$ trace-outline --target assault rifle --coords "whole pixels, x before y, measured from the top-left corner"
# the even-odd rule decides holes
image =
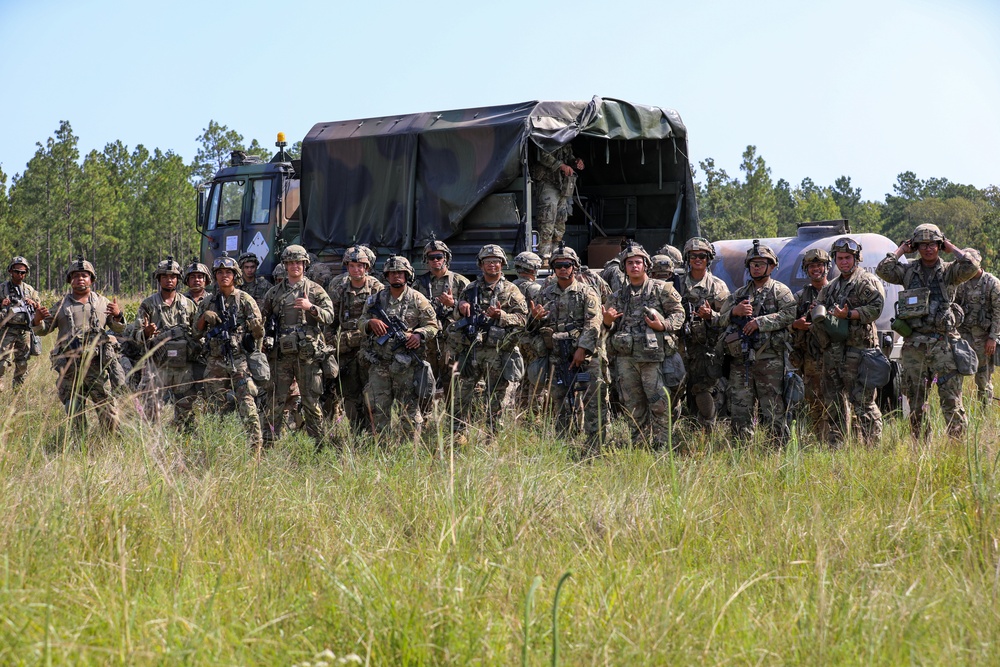
[[[478,283],[473,288],[470,303],[470,314],[454,324],[470,343],[470,347],[462,363],[462,371],[467,363],[476,361],[476,349],[482,341],[484,332],[488,331],[490,322],[479,303],[479,288]]]
[[[34,306],[28,300],[23,298],[10,297],[10,304],[5,308],[4,316],[0,322],[0,326],[7,326],[13,324],[20,324],[20,322],[15,323],[14,321],[20,315],[27,317],[27,322],[26,326],[31,327],[33,323],[33,319],[36,311]]]
[[[235,366],[233,352],[235,344],[234,335],[238,327],[236,313],[237,308],[227,309],[225,305],[225,300],[220,290],[216,295],[215,304],[220,316],[220,322],[205,333],[206,342],[215,339],[220,340],[226,359],[231,367]]]
[[[392,340],[395,344],[392,349],[395,350],[405,345],[409,337],[405,323],[397,315],[389,315],[384,309],[380,302],[376,299],[370,308],[370,313],[387,325],[387,332],[375,339],[377,344],[381,346]],[[412,350],[408,351],[412,354]]]
[[[744,328],[754,316],[731,316],[730,325],[727,331],[726,338],[730,337],[733,333],[737,333],[739,337],[740,346],[745,373],[745,386],[749,386],[750,369],[754,358],[754,353],[759,344],[760,334],[759,329],[752,334],[744,334]]]
[[[571,363],[577,346],[569,336],[555,341],[556,347],[557,362],[555,366],[555,384],[560,387],[564,387],[566,392],[560,411],[569,404],[571,419],[575,421],[575,417],[580,408],[578,396],[581,392],[586,392],[588,386],[592,379],[591,374],[580,367],[574,368]]]

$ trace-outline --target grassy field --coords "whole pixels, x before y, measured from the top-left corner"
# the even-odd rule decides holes
[[[531,429],[511,428],[490,449],[478,442],[452,455],[448,434],[440,433],[441,458],[407,448],[385,451],[360,438],[343,451],[315,454],[306,438],[294,435],[256,461],[235,418],[201,420],[194,438],[141,424],[123,398],[124,427],[120,435],[67,443],[46,357],[35,360],[24,391],[4,396],[0,420],[0,664],[218,664],[547,665],[553,661],[553,611],[558,619],[559,662],[564,665],[685,664],[1000,664],[1000,488],[996,407],[986,416],[970,404],[973,426],[966,442],[948,442],[938,413],[930,446],[912,445],[902,422],[888,423],[883,446],[870,451],[855,444],[835,453],[796,442],[783,451],[729,448],[721,430],[685,457],[622,449],[590,463],[576,463],[564,445]],[[554,610],[556,585],[567,572],[558,605]]]

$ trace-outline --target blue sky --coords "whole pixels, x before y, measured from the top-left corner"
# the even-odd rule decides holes
[[[130,149],[140,143],[194,158],[198,136],[211,118],[270,147],[280,129],[294,142],[316,122],[542,99],[589,99],[593,94],[677,109],[688,127],[693,160],[709,158],[736,176],[743,149],[753,143],[778,177],[796,185],[805,176],[824,186],[847,174],[866,199],[881,200],[903,170],[983,187],[1000,181],[1000,1],[845,0],[841,2],[639,1],[378,2],[121,2],[117,0],[0,0],[0,73],[6,86],[0,109],[0,170],[16,174],[65,118],[71,122],[83,153],[120,138]]]

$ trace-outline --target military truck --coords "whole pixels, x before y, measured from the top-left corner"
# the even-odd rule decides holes
[[[565,239],[589,264],[599,267],[618,252],[621,238],[634,238],[652,250],[668,242],[679,246],[700,230],[685,127],[677,111],[596,97],[588,102],[538,102],[319,123],[303,139],[301,160],[288,159],[283,136],[278,138],[279,153],[267,164],[241,154],[200,188],[198,228],[202,234],[201,257],[207,263],[226,250],[231,255],[254,251],[261,260],[261,270],[268,276],[283,246],[297,242],[338,270],[343,249],[354,243],[368,243],[383,260],[390,253],[404,254],[419,268],[423,247],[432,237],[446,242],[454,253],[452,269],[470,275],[477,271],[475,255],[483,243],[498,243],[512,255],[538,244],[533,224],[531,167],[543,152],[569,143],[586,165],[577,182],[578,201],[567,224]]]

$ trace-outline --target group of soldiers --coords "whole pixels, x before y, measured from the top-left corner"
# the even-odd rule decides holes
[[[539,279],[543,259],[528,251],[514,257],[515,281],[505,278],[506,252],[490,243],[478,252],[479,273],[473,281],[449,270],[452,254],[446,243],[433,239],[423,250],[428,271],[418,277],[406,257],[387,257],[380,282],[373,274],[375,252],[363,245],[350,246],[341,257],[344,271],[322,285],[309,276],[311,257],[301,245],[285,248],[272,283],[256,273],[260,262],[253,253],[216,259],[211,269],[195,261],[184,269],[170,256],[155,268],[156,293],[143,300],[130,324],[118,304],[94,292],[95,268],[81,256],[65,272],[71,290],[50,310],[25,281],[31,266],[24,257],[13,257],[1,294],[0,380],[12,366],[14,387],[22,383],[31,354],[40,354],[39,336],[58,332],[52,355],[59,397],[74,424],[80,424],[90,400],[102,427],[115,430],[119,419],[110,380],[124,376],[115,342],[126,342],[138,409],[153,422],[171,402],[175,427],[191,429],[195,412],[237,410],[253,447],[269,446],[293,425],[304,430],[320,448],[336,438],[338,420],[383,439],[418,441],[427,418],[442,422],[461,444],[477,429],[490,438],[517,416],[548,416],[560,435],[584,455],[598,454],[608,441],[613,417],[624,416],[633,442],[655,447],[674,442],[674,426],[686,414],[695,431],[710,432],[726,416],[734,439],[745,442],[760,426],[769,442],[784,444],[794,418],[809,424],[819,440],[838,447],[852,432],[868,445],[879,441],[883,420],[875,399],[887,364],[875,325],[886,300],[882,280],[904,286],[894,327],[903,337],[901,372],[914,438],[928,438],[927,391],[936,383],[950,436],[960,437],[968,423],[961,399],[962,375],[975,374],[979,398],[989,403],[1000,318],[1000,281],[981,270],[977,251],[957,248],[932,225],[922,225],[871,273],[861,267],[862,246],[849,235],[835,240],[829,250],[808,250],[801,264],[811,283],[796,295],[770,276],[779,264],[775,251],[756,240],[745,256],[749,280],[733,293],[709,270],[716,251],[708,239],[691,238],[681,251],[667,245],[653,255],[631,241],[601,273],[582,265],[575,251],[563,244],[549,249],[547,278]],[[914,251],[919,259],[905,264],[900,256]],[[955,262],[941,261],[940,251],[954,253]]]

